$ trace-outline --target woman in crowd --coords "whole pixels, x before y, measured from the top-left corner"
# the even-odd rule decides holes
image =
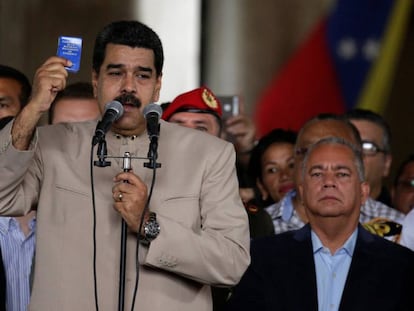
[[[262,221],[250,221],[251,231],[255,232],[259,235],[266,235],[270,226],[274,233],[273,223],[269,224],[263,220],[264,219],[270,219],[266,213],[265,208],[281,200],[286,193],[294,187],[293,180],[294,154],[294,146],[296,139],[296,133],[292,131],[280,129],[275,129],[261,138],[258,143],[252,151],[248,169],[249,178],[255,185],[255,198],[246,203],[248,210],[257,210],[255,214],[249,213],[250,218],[254,217],[262,219]],[[261,224],[261,228],[254,227],[255,223]]]

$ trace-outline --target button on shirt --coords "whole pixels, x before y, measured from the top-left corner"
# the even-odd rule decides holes
[[[329,249],[323,246],[317,235],[312,230],[311,234],[314,257],[317,283],[318,305],[318,310],[327,311],[338,311],[345,283],[351,262],[357,238],[357,228],[341,248],[339,248],[332,256]]]
[[[32,219],[29,224],[30,232],[27,238],[20,229],[18,221],[10,217],[0,217],[0,244],[6,276],[7,284],[7,291],[6,300],[7,310],[17,310],[22,311],[27,310],[30,298],[30,278],[31,268],[35,246],[35,219]]]

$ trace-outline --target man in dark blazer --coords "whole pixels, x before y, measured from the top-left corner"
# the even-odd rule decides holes
[[[359,225],[358,220],[360,207],[369,195],[369,186],[364,180],[364,173],[360,150],[342,139],[332,137],[321,140],[310,148],[303,163],[301,183],[299,187],[310,223],[301,229],[254,241],[251,247],[251,264],[233,293],[228,305],[228,310],[295,310],[300,311],[323,310],[357,311],[362,310],[414,310],[413,286],[414,282],[414,253],[406,248],[369,233]],[[344,254],[345,259],[338,267],[333,264],[339,254]]]

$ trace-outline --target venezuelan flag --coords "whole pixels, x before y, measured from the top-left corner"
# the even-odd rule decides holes
[[[392,82],[395,66],[398,60],[399,52],[411,11],[411,0],[338,0],[328,16],[323,16],[311,31],[307,38],[266,88],[256,104],[255,119],[259,135],[263,135],[276,127],[298,130],[308,119],[322,112],[341,113],[358,106],[381,113],[384,109]]]

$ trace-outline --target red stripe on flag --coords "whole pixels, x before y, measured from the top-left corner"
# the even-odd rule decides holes
[[[310,118],[320,113],[343,113],[345,108],[343,99],[340,92],[339,83],[329,54],[326,36],[326,21],[324,20],[317,25],[308,38],[289,60],[288,62],[263,93],[263,95],[256,105],[255,120],[259,137],[267,133],[274,128],[283,128],[298,131],[303,124]]]

